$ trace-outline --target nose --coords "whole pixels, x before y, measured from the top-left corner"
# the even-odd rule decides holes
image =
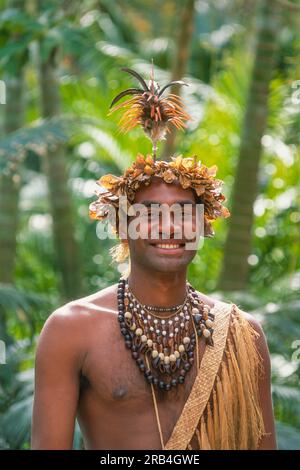
[[[179,217],[175,217],[174,211],[169,210],[165,210],[161,218],[160,227],[159,225],[160,234],[163,234],[165,238],[175,238],[175,236],[180,237],[181,237],[182,233],[182,228],[181,223]]]

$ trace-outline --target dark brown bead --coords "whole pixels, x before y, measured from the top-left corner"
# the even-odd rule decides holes
[[[186,375],[186,371],[183,369],[181,369],[180,372],[180,376],[184,376],[183,377]]]
[[[158,383],[160,389],[163,390],[165,389],[165,383],[163,381],[159,381],[159,385]]]
[[[128,349],[131,349],[132,344],[131,341],[126,341],[125,344]]]
[[[184,369],[187,371],[189,371],[191,367],[189,363],[185,363],[187,364],[184,364]]]
[[[132,356],[134,359],[138,359],[139,356],[137,352],[132,352]]]
[[[160,359],[158,355],[152,362],[154,368],[157,368],[160,362]]]
[[[148,343],[141,343],[139,347],[139,351],[142,353],[144,353],[148,347],[147,344]]]

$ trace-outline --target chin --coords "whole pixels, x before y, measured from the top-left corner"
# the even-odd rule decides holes
[[[186,268],[191,261],[192,258],[189,257],[188,259],[185,257],[174,259],[167,258],[163,259],[161,256],[159,259],[155,259],[152,257],[153,258],[147,260],[146,263],[149,267],[149,269],[152,269],[159,272],[176,272],[181,270],[184,268]]]

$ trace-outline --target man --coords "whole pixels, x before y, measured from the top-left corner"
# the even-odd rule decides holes
[[[230,213],[220,204],[225,198],[220,192],[220,180],[215,180],[216,166],[209,169],[192,158],[173,157],[171,162],[156,161],[154,156],[139,156],[121,178],[106,174],[99,182],[107,191],[100,193],[98,201],[91,206],[91,216],[97,220],[110,219],[111,209],[115,209],[116,231],[122,241],[112,252],[115,260],[122,261],[130,254],[130,273],[121,277],[120,282],[90,296],[71,302],[55,311],[45,323],[39,342],[36,357],[36,375],[32,435],[32,449],[71,449],[76,415],[80,425],[86,449],[275,449],[276,445],[270,383],[270,359],[263,331],[255,319],[234,305],[219,301],[193,289],[187,281],[187,268],[197,252],[197,247],[188,250],[188,243],[194,238],[185,234],[195,233],[198,238],[197,209],[200,201],[204,207],[204,236],[212,236],[211,222],[218,217],[227,217]],[[139,120],[154,139],[161,132],[157,127],[174,118],[176,124],[182,115],[174,104],[166,109],[166,101],[160,100],[159,89],[140,80],[144,88],[130,103],[128,118]],[[165,210],[167,217],[153,217],[156,209],[162,207],[183,207],[191,217],[176,217],[174,212]],[[146,237],[132,235],[129,224],[136,222],[137,213],[130,211],[136,203],[145,208],[138,221],[139,233],[146,233]],[[121,225],[122,214],[120,200],[127,195],[126,227]]]

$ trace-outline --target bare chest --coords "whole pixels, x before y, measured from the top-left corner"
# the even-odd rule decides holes
[[[125,347],[124,339],[120,333],[117,318],[112,322],[104,335],[102,323],[101,334],[94,329],[90,338],[88,351],[82,372],[86,380],[80,395],[80,409],[82,418],[90,429],[94,429],[93,421],[97,419],[98,426],[105,428],[97,430],[103,433],[113,433],[115,438],[120,429],[124,430],[122,435],[118,438],[120,442],[130,430],[135,435],[139,434],[144,441],[150,441],[151,433],[157,436],[157,422],[151,388],[137,366],[131,355],[131,351]],[[159,416],[165,439],[169,437],[179,417],[191,391],[196,375],[196,367],[193,367],[189,373],[184,384],[168,392],[155,392]],[[109,428],[105,427],[110,423]]]

